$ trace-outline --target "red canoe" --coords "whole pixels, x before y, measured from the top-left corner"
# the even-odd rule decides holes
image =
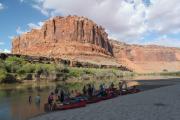
[[[100,97],[93,97],[91,98],[86,101],[88,105],[89,104],[96,103],[101,101],[103,99]]]
[[[86,101],[79,101],[81,102],[77,102],[68,104],[64,104],[62,105],[63,104],[58,104],[54,105],[53,110],[65,110],[78,108],[87,106],[86,105]],[[44,108],[45,106],[45,110],[48,110],[48,104],[45,104]]]
[[[100,102],[100,101],[105,100],[111,99],[115,97],[117,97],[117,95],[110,95],[106,96],[98,97],[93,97],[89,99],[86,101],[87,103],[88,104]]]

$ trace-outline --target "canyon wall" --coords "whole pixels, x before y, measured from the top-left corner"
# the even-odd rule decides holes
[[[56,17],[45,22],[41,29],[33,29],[29,32],[17,37],[13,40],[12,47],[12,53],[17,54],[33,56],[40,56],[50,58],[59,58],[82,62],[86,62],[90,63],[103,65],[124,66],[131,70],[138,72],[160,72],[165,70],[172,71],[176,71],[180,70],[180,49],[176,48],[165,47],[152,45],[146,46],[134,45],[130,45],[120,42],[113,40],[108,40],[108,35],[103,28],[92,21],[84,17],[72,16],[66,17]]]
[[[63,55],[91,55],[112,56],[112,49],[110,44],[108,40],[108,36],[107,34],[101,26],[97,26],[94,22],[86,18],[82,17],[73,16],[69,16],[67,17],[56,17],[52,19],[45,22],[45,23],[40,30],[34,29],[27,33],[15,38],[13,41],[12,46],[12,53],[16,54],[33,55],[43,56],[50,57],[63,57]]]
[[[141,72],[153,72],[172,71],[180,71],[180,49],[178,48],[166,47],[154,45],[131,45],[113,40],[111,40],[111,44],[113,44],[113,53],[118,62],[121,63],[134,71]]]

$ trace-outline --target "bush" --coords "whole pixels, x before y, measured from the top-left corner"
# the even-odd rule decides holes
[[[35,65],[30,63],[26,63],[25,65],[21,65],[23,66],[17,70],[17,74],[19,75],[23,75],[27,73],[34,73],[36,69],[36,66]]]
[[[7,72],[3,69],[0,68],[0,83],[3,82],[3,81],[6,77],[7,76]]]
[[[6,69],[6,66],[4,61],[0,59],[0,69]]]
[[[55,72],[56,70],[56,68],[54,64],[36,64],[35,67],[35,73],[44,74],[48,74],[52,72]]]
[[[4,69],[0,69],[0,83],[12,83],[17,82],[16,78],[11,74],[7,73],[8,72]]]
[[[80,68],[70,68],[69,71],[69,76],[75,77],[79,77],[83,74],[83,70]]]
[[[26,63],[27,63],[23,58],[13,57],[8,57],[5,61],[7,71],[11,73],[16,73],[22,66],[23,65]]]
[[[84,73],[87,74],[94,74],[95,73],[93,69],[91,68],[92,69],[87,68],[85,70],[84,68]]]
[[[10,74],[7,73],[4,79],[3,78],[1,82],[4,83],[13,83],[17,82],[16,77],[14,75]]]

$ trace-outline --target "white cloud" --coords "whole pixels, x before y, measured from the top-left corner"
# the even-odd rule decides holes
[[[28,30],[22,30],[21,27],[17,27],[16,32],[18,35],[26,33]]]
[[[4,9],[4,7],[2,3],[0,3],[0,10]]]
[[[137,42],[141,42],[141,38],[148,32],[155,32],[161,36],[165,34],[180,34],[180,14],[179,16],[180,10],[180,4],[179,0],[151,0],[145,4],[142,0],[75,0],[77,1],[71,0],[33,0],[32,6],[43,14],[50,17],[58,15],[62,15],[65,16],[70,14],[73,15],[85,16],[93,20],[98,24],[103,26],[107,31],[109,33],[110,37],[132,43]],[[171,41],[175,39],[169,38]],[[177,42],[180,40],[174,40]]]
[[[14,36],[8,36],[9,39],[14,39],[16,37]]]
[[[155,44],[154,45],[170,46],[171,47],[179,47],[180,45],[180,39],[170,38],[165,35],[164,35],[160,37],[155,39],[156,40],[152,40],[149,42],[144,43],[147,45]]]
[[[7,49],[0,49],[0,53],[11,53],[11,51]]]
[[[44,22],[38,22],[37,24],[31,23],[29,23],[27,24],[28,28],[24,30],[19,26],[17,27],[16,32],[19,36],[20,35],[28,32],[32,30],[30,29],[39,29],[43,26]],[[13,36],[8,36],[8,38],[12,39],[15,37]]]
[[[152,0],[152,4],[148,9],[147,20],[148,18],[148,25],[151,31],[152,29],[160,34],[169,34],[180,33],[180,14],[180,4],[179,0]]]
[[[44,22],[38,22],[38,24],[30,23],[28,25],[29,29],[39,29],[43,26]]]
[[[103,26],[104,27],[113,34],[119,38],[123,39],[128,38],[133,38],[138,37],[144,33],[145,32],[146,32],[147,27],[145,23],[144,22],[146,18],[144,16],[146,13],[146,7],[142,1],[143,0],[134,0],[136,1],[130,0],[80,0],[76,0],[76,2],[73,1],[75,0],[39,0],[34,3],[37,3],[33,5],[33,7],[41,11],[43,14],[51,16],[60,15],[70,15],[68,14],[76,15],[85,16],[93,20],[98,24]]]
[[[38,5],[33,5],[32,7],[40,11],[42,11],[40,12],[46,16],[50,15],[49,14],[47,10]]]

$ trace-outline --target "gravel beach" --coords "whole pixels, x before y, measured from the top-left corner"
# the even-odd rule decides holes
[[[77,109],[71,110],[54,112],[47,114],[42,115],[29,119],[32,120],[180,120],[180,85],[172,85],[174,86],[169,86],[155,89],[146,91],[140,93],[123,96],[120,96],[116,98],[109,100],[104,101],[94,104],[88,105],[84,108]]]

